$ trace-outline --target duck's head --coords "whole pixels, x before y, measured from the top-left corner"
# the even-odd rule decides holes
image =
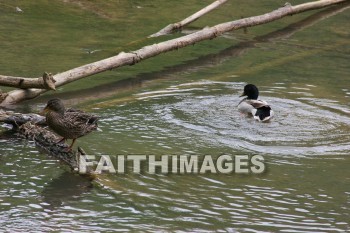
[[[59,113],[59,114],[63,115],[65,111],[65,108],[61,100],[57,98],[49,100],[46,106],[41,113],[42,115],[46,115],[46,113],[53,112]]]
[[[257,100],[259,95],[259,91],[257,87],[255,85],[251,84],[247,84],[244,88],[243,94],[239,97],[247,96],[248,100],[249,99]]]

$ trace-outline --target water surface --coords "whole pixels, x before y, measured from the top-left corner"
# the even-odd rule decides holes
[[[70,173],[66,167],[37,148],[34,143],[19,139],[5,127],[1,127],[0,146],[0,228],[6,232],[64,231],[69,232],[124,231],[205,232],[343,232],[349,230],[350,200],[349,151],[350,116],[348,77],[350,72],[349,61],[349,16],[347,8],[337,7],[322,11],[315,11],[287,18],[270,24],[226,34],[220,38],[156,57],[131,67],[124,67],[70,84],[36,99],[16,106],[16,110],[26,112],[39,111],[52,96],[63,98],[67,105],[80,108],[101,115],[100,130],[78,140],[77,144],[91,154],[100,155],[138,154],[155,155],[210,155],[217,157],[223,154],[238,155],[261,155],[265,158],[267,169],[262,175],[222,174],[149,174],[145,168],[141,174],[126,173],[122,175],[110,174],[101,175],[94,181]],[[39,76],[43,71],[58,72],[80,65],[173,37],[169,36],[152,40],[142,39],[169,23],[177,21],[203,6],[203,2],[189,1],[144,3],[137,1],[108,1],[101,3],[82,1],[82,5],[66,1],[36,1],[36,4],[25,1],[16,1],[24,12],[20,15],[12,10],[13,3],[7,3],[1,8],[0,27],[2,40],[0,74]],[[269,102],[277,115],[270,123],[264,124],[240,115],[236,108],[245,83],[255,83],[260,89],[261,98]],[[257,3],[258,7],[250,8],[249,1],[232,2],[195,23],[183,33],[224,21],[266,12],[279,6],[273,1]]]

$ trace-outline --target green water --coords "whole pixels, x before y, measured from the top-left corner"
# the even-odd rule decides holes
[[[88,154],[113,156],[130,154],[163,155],[210,155],[217,157],[223,154],[238,155],[263,155],[268,170],[261,175],[223,174],[149,174],[146,169],[140,174],[103,174],[92,182],[85,178],[70,173],[67,168],[37,148],[34,143],[19,139],[5,127],[0,128],[0,232],[40,232],[53,231],[76,232],[120,231],[145,232],[161,231],[166,232],[344,232],[350,230],[350,182],[349,169],[350,137],[349,38],[349,11],[347,6],[338,6],[322,11],[315,11],[289,17],[273,23],[226,34],[222,37],[150,59],[136,65],[107,72],[72,83],[38,98],[18,105],[15,111],[38,112],[53,96],[62,98],[66,105],[83,109],[101,116],[100,129],[76,141]],[[168,23],[178,21],[212,1],[82,1],[78,4],[71,1],[6,1],[0,3],[0,75],[38,77],[45,71],[56,73],[84,64],[180,35],[151,39],[144,39]],[[237,18],[260,14],[279,7],[282,3],[274,1],[229,1],[226,5],[192,24],[183,33]],[[269,102],[275,112],[275,118],[269,124],[262,124],[240,115],[236,109],[243,86],[247,83],[254,83],[260,88],[261,98]],[[16,5],[22,9],[24,13],[15,13]]]

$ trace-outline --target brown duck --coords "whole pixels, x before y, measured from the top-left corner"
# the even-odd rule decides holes
[[[72,143],[69,147],[70,150],[74,144],[76,139],[85,135],[92,131],[97,129],[97,125],[98,117],[94,115],[78,110],[72,109],[68,109],[66,110],[61,100],[59,99],[50,99],[47,104],[43,111],[46,116],[46,121],[48,125],[54,132],[63,137],[64,138],[57,143],[59,143],[68,139],[73,139]]]

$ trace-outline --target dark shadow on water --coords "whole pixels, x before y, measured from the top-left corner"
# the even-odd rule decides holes
[[[92,179],[89,177],[82,176],[68,172],[64,172],[58,177],[54,179],[49,183],[45,186],[41,194],[43,201],[50,205],[46,207],[46,208],[51,210],[61,206],[66,202],[79,199],[82,195],[89,192],[93,187],[92,183]]]
[[[272,41],[280,40],[288,38],[294,34],[307,28],[325,19],[335,15],[349,8],[350,4],[349,2],[345,2],[345,3],[334,6],[318,12],[286,27],[282,29],[269,33],[265,35],[256,37],[248,41],[244,41],[223,50],[216,54],[209,54],[176,66],[166,68],[166,69],[158,72],[142,73],[134,77],[125,79],[110,83],[82,90],[46,95],[40,97],[33,101],[33,103],[37,102],[44,103],[49,99],[56,97],[60,98],[64,100],[69,100],[71,104],[77,104],[86,101],[95,99],[104,98],[115,95],[120,92],[123,92],[144,86],[146,82],[153,80],[169,79],[177,77],[184,73],[193,73],[200,70],[218,66],[226,61],[235,57],[239,57],[245,53],[248,49],[255,48],[257,44],[268,43]]]
[[[69,172],[70,171],[65,171],[58,177],[51,180],[44,188],[41,194],[43,203],[44,202],[50,205],[46,206],[42,206],[52,210],[62,205],[66,202],[73,200],[79,199],[83,194],[88,193],[92,189],[93,185],[92,183],[93,177],[87,176],[83,176]],[[7,143],[13,146],[16,144],[22,145],[21,140],[25,140],[17,137],[16,134],[18,133],[14,130],[8,129],[0,129],[5,131],[0,132],[0,140],[5,140],[13,143]],[[0,163],[2,162],[4,154],[0,154]]]
[[[0,130],[1,130],[0,135],[0,140],[3,139],[9,140],[12,139],[17,139],[16,134],[15,136],[16,132],[16,131],[10,128],[10,126],[6,127],[2,127],[0,126],[1,127]]]

